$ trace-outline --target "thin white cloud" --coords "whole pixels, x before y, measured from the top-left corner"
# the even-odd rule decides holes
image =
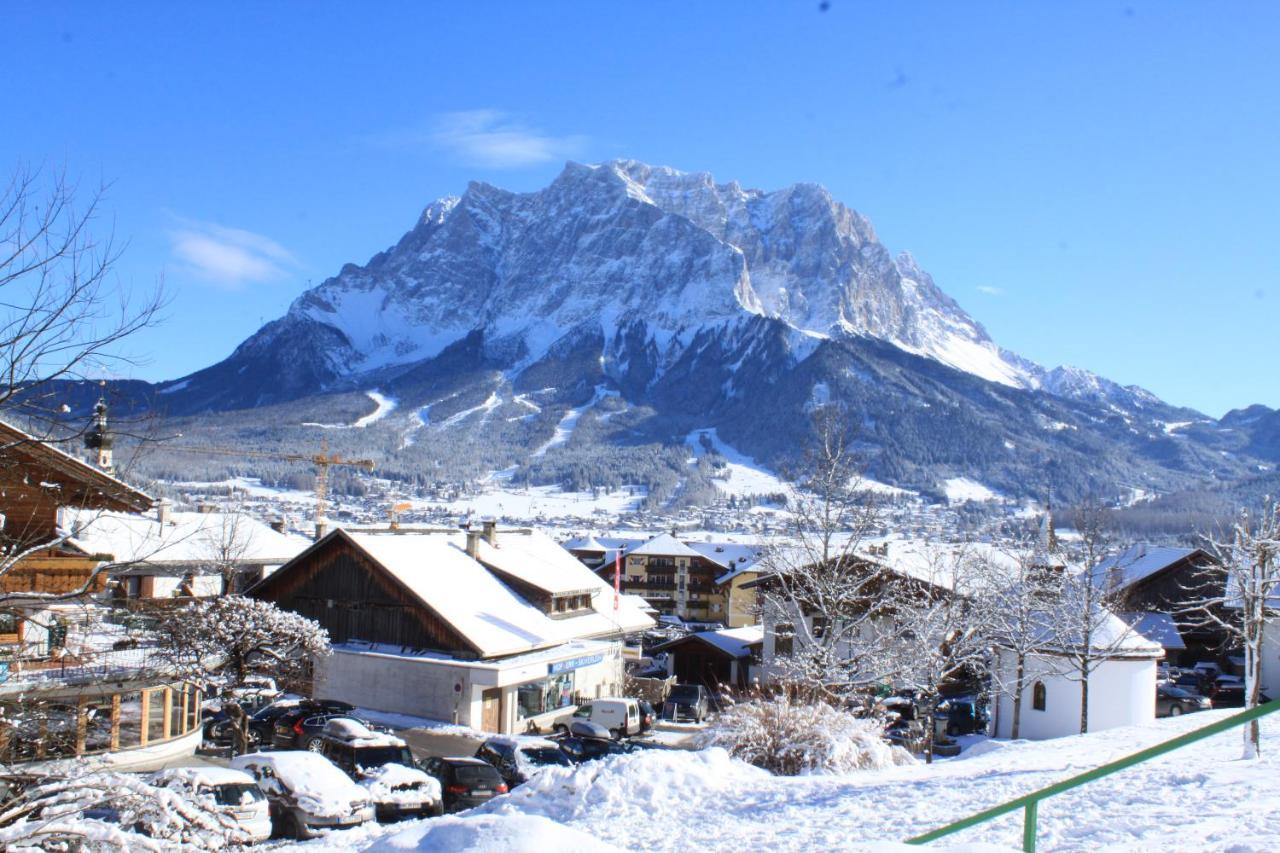
[[[573,158],[585,149],[589,140],[583,135],[554,136],[530,125],[512,114],[492,109],[477,109],[439,114],[425,130],[383,134],[376,139],[379,143],[395,147],[430,147],[445,151],[466,165],[488,168],[513,169]]]
[[[979,292],[987,295],[994,296],[1002,295],[1004,290],[998,287],[987,285],[982,285],[975,287]]]
[[[300,265],[294,255],[278,243],[264,236],[242,229],[228,227],[213,223],[179,219],[177,227],[170,231],[171,249],[173,256],[182,267],[194,275],[218,286],[236,289],[252,283],[263,283],[287,278]]]

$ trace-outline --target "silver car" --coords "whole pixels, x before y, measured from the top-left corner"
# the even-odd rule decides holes
[[[340,769],[321,754],[304,751],[282,751],[267,753],[252,753],[233,758],[231,768],[249,773],[267,797],[275,836],[300,839],[316,838],[324,830],[350,828],[375,819],[375,809],[367,791],[355,783]]]

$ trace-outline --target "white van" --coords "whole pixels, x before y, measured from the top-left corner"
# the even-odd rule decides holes
[[[608,697],[592,699],[579,706],[572,716],[573,720],[585,720],[605,727],[615,739],[625,736],[638,735],[647,729],[645,715],[636,699]],[[652,725],[652,720],[648,720],[648,724]]]

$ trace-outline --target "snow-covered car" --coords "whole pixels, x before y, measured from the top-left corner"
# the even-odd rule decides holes
[[[255,843],[267,840],[272,834],[272,823],[268,800],[251,775],[240,770],[216,767],[188,767],[161,771],[152,778],[153,784],[176,791],[188,799],[208,798],[213,809],[233,820],[244,836],[241,843]]]
[[[324,830],[358,826],[375,818],[375,810],[367,791],[355,783],[340,769],[321,754],[301,751],[242,754],[231,761],[232,768],[250,773],[268,799],[274,835],[302,839],[315,838]]]
[[[442,790],[438,781],[416,767],[412,754],[404,740],[393,735],[373,731],[358,721],[350,718],[339,718],[327,721],[322,734],[322,754],[358,784],[365,788],[374,804],[378,821],[386,821],[412,817],[435,816],[443,814]]]
[[[487,762],[495,767],[509,787],[513,788],[525,782],[541,769],[550,766],[572,766],[571,762],[558,743],[544,738],[534,737],[500,736],[487,739],[477,750],[476,757]]]

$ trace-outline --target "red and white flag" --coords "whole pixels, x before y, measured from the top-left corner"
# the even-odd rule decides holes
[[[622,550],[620,547],[615,554],[614,579],[614,609],[616,613],[620,608],[620,577]]]

